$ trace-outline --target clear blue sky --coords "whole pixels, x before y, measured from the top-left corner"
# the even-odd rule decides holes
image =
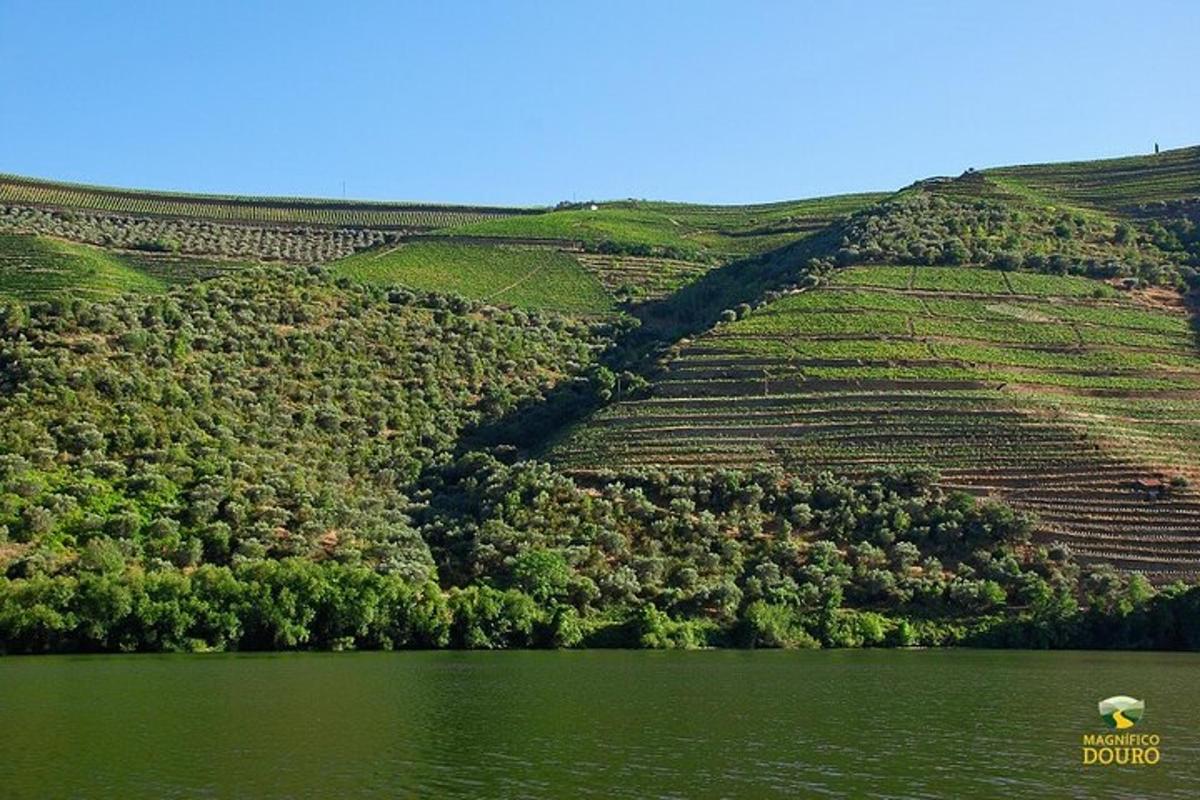
[[[1200,2],[1177,2],[610,2],[239,2],[72,2],[0,0],[0,171],[103,184],[229,193],[340,196],[383,199],[532,204],[569,199],[637,197],[718,202],[759,201],[898,187],[920,177],[991,165],[1110,156],[1200,143],[1200,90],[1197,85]]]

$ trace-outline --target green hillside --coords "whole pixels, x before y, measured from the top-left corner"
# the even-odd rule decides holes
[[[1107,630],[1110,605],[1155,597],[1144,580],[1101,571],[1083,577],[1067,554],[1028,546],[1029,521],[1005,508],[939,492],[927,472],[894,470],[858,482],[826,476],[810,484],[772,471],[681,476],[629,473],[604,485],[584,484],[537,462],[504,463],[485,450],[462,451],[463,434],[566,391],[580,398],[608,391],[600,358],[613,330],[553,315],[507,311],[464,300],[354,284],[323,271],[253,271],[172,289],[164,295],[128,295],[106,302],[0,306],[0,652],[333,648],[590,646],[693,647],[712,645],[791,647],[991,643],[1084,644]],[[1156,596],[1158,619],[1174,619],[1192,601],[1178,593]]]
[[[582,374],[604,339],[583,322],[507,312],[437,295],[343,285],[320,273],[247,271],[240,275],[177,288],[164,295],[126,295],[104,303],[0,307],[0,575],[19,578],[123,569],[123,564],[152,571],[296,556],[363,563],[422,581],[433,567],[429,551],[411,529],[412,483],[417,475],[449,458],[463,429],[492,420]]]
[[[1200,197],[1200,146],[1166,151],[1159,154],[1091,161],[1019,166],[984,171],[986,175],[1005,185],[1014,185],[1035,191],[1046,197],[1081,206],[1128,214],[1143,206]]]
[[[0,294],[27,300],[61,298],[73,296],[94,298],[117,295],[124,292],[160,292],[164,285],[162,281],[121,258],[101,249],[32,235],[14,235],[0,233]]]
[[[771,463],[805,476],[828,470],[859,475],[879,467],[928,465],[942,472],[944,484],[995,495],[1040,515],[1043,540],[1067,542],[1078,553],[1169,576],[1200,570],[1200,497],[1184,486],[1200,474],[1200,359],[1185,309],[1149,305],[1126,293],[1089,279],[949,267],[878,266],[840,271],[830,285],[782,297],[682,345],[654,382],[652,398],[619,403],[604,410],[555,449],[555,457],[575,469],[755,467]],[[1178,417],[1165,421],[1159,408],[1166,396]]]
[[[579,242],[594,248],[635,255],[661,255],[690,260],[708,260],[744,256],[776,248],[827,225],[836,218],[868,206],[885,195],[861,194],[794,202],[745,206],[710,206],[638,201],[627,201],[593,204],[535,215],[497,219],[456,227],[447,232],[470,236],[537,238]]]
[[[600,314],[612,310],[613,299],[595,277],[570,255],[554,248],[451,243],[443,241],[413,242],[366,251],[336,262],[333,266],[335,273],[375,284],[396,284],[426,291],[435,291],[525,308],[549,308],[571,313]]]
[[[210,195],[114,188],[44,180],[0,173],[0,204],[85,210],[116,214],[182,219],[197,219],[249,223],[416,229],[426,229],[518,214],[538,213],[537,209],[502,208],[498,207],[354,201],[328,199]]]
[[[1008,168],[923,180],[899,191],[744,206],[625,201],[504,209],[142,193],[0,178],[0,299],[4,401],[0,432],[0,632],[26,649],[239,647],[337,645],[503,646],[573,642],[633,645],[980,643],[1005,634],[1028,644],[1095,642],[1085,616],[1150,601],[1144,575],[1160,586],[1200,574],[1200,369],[1191,309],[1200,286],[1200,149],[1112,161]],[[176,592],[183,607],[217,609],[234,628],[199,621],[162,633],[149,615],[155,591]],[[405,618],[353,626],[337,609],[370,606],[364,593],[402,597]],[[135,609],[97,634],[88,628],[96,580]],[[314,608],[280,607],[273,622],[252,617],[254,591],[313,598]]]

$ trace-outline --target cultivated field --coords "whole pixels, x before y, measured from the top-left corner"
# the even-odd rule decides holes
[[[661,299],[711,269],[737,259],[779,248],[825,228],[837,217],[865,207],[885,195],[857,195],[750,206],[716,206],[630,201],[582,205],[552,210],[213,196],[110,189],[0,175],[0,232],[41,235],[98,246],[141,261],[150,256],[154,274],[172,280],[202,277],[249,262],[324,264],[365,254],[338,267],[350,275],[374,281],[398,281],[418,288],[456,292],[474,298],[587,314],[610,308],[615,300],[634,303]],[[518,289],[508,287],[540,263],[546,271]],[[591,279],[570,278],[581,263]]]
[[[88,211],[0,205],[0,232],[33,233],[103,247],[112,251],[181,254],[219,259],[300,264],[324,263],[387,242],[390,235],[378,230],[274,226],[223,223],[187,218],[139,217]]]
[[[576,469],[782,465],[802,473],[863,471],[891,465],[931,465],[941,472],[945,485],[998,495],[1040,516],[1042,537],[1067,543],[1083,558],[1103,559],[1165,578],[1200,570],[1200,497],[1185,484],[1200,476],[1200,364],[1187,314],[1181,309],[1148,306],[1104,284],[1089,279],[959,268],[878,266],[841,271],[831,286],[791,294],[681,346],[655,384],[652,399],[618,403],[560,443],[554,455]],[[1176,407],[1170,416],[1156,410],[1165,397]]]
[[[1138,206],[1200,196],[1200,146],[1166,151],[1153,155],[1091,161],[1019,166],[988,170],[984,174],[1009,188],[1020,187],[1075,204],[1119,212],[1129,212]]]
[[[30,300],[60,299],[70,296],[96,298],[128,292],[155,292],[164,289],[164,283],[155,277],[132,266],[116,256],[97,248],[29,235],[13,235],[0,233],[0,297],[7,296]]]
[[[325,265],[355,281],[460,295],[475,301],[589,317],[630,314],[643,324],[610,352],[614,374],[630,369],[654,380],[650,399],[613,403],[564,437],[560,422],[577,415],[553,408],[521,442],[555,440],[554,456],[579,471],[626,466],[697,467],[782,465],[799,472],[864,472],[878,466],[931,464],[948,485],[999,495],[1041,516],[1043,537],[1070,544],[1081,556],[1132,566],[1162,578],[1200,571],[1200,506],[1188,482],[1200,479],[1200,359],[1183,292],[1200,287],[1200,147],[1126,159],[992,169],[921,181],[900,191],[736,207],[628,200],[531,209],[193,195],[119,190],[0,176],[0,298],[69,300],[148,291],[262,264]],[[604,400],[569,396],[580,415]],[[643,354],[672,352],[660,374]]]
[[[56,208],[84,209],[113,214],[146,217],[165,217],[239,223],[385,229],[432,229],[516,215],[540,213],[537,209],[353,201],[322,199],[204,195],[119,189],[49,181],[0,174],[0,204]]]
[[[335,263],[333,267],[337,274],[376,284],[396,284],[423,290],[456,294],[475,299],[527,308],[550,308],[579,314],[601,314],[612,310],[613,300],[597,279],[569,254],[552,247],[505,245],[493,246],[432,241],[414,241],[360,253]]]
[[[559,210],[550,213],[492,220],[458,227],[448,231],[459,235],[548,239],[577,243],[592,251],[631,255],[649,255],[701,262],[719,262],[776,249],[828,226],[834,219],[866,207],[886,196],[882,194],[860,194],[781,203],[743,206],[713,206],[637,201],[624,201],[599,204],[594,210],[589,206]]]

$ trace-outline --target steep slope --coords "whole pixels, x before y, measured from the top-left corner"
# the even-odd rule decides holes
[[[586,471],[640,467],[707,469],[775,464],[808,476],[824,470],[855,473],[892,465],[929,465],[941,471],[944,484],[996,495],[1040,514],[1043,540],[1069,543],[1080,555],[1150,572],[1159,580],[1200,571],[1200,499],[1185,483],[1200,474],[1200,365],[1187,315],[1181,307],[1146,305],[1110,286],[1086,279],[963,268],[881,266],[843,270],[829,286],[785,296],[682,345],[654,382],[652,398],[619,403],[601,412],[554,450],[561,463]],[[1172,415],[1165,419],[1158,404],[1170,397]]]
[[[1182,289],[1199,285],[1190,160],[1154,176],[1164,162],[1136,160],[1085,187],[1084,168],[990,172],[922,182],[897,193],[743,207],[627,202],[520,211],[168,195],[0,182],[0,232],[18,253],[5,294],[67,303],[0,303],[0,650],[587,645],[620,646],[946,644],[1181,646],[1194,640],[1194,597],[1112,570],[1116,564],[1161,582],[1200,575],[1200,363]],[[1032,542],[1030,516],[947,489],[1002,499],[1039,519]],[[266,259],[289,265],[265,271],[246,263]],[[547,453],[555,465],[519,458]]]
[[[124,292],[160,292],[164,287],[161,281],[117,256],[101,249],[39,236],[0,233],[0,297],[7,296],[29,300],[80,297],[94,298],[114,295]]]
[[[1065,554],[1028,546],[1029,522],[1007,508],[942,493],[923,471],[893,471],[859,483],[828,477],[810,483],[768,470],[671,478],[631,474],[600,487],[583,485],[539,462],[503,463],[489,452],[462,449],[464,431],[592,379],[609,330],[559,316],[503,310],[454,298],[363,286],[316,271],[278,269],[222,278],[151,296],[126,295],[106,301],[0,305],[0,652],[326,648],[594,646],[693,647],[708,645],[785,646],[988,643],[1089,643],[1114,603],[1151,601],[1147,584],[1111,572],[1083,573]],[[1174,628],[1127,627],[1111,643],[1180,645]],[[1187,612],[1167,594],[1155,619]],[[1076,598],[1085,594],[1090,616],[1079,614]]]
[[[196,284],[159,297],[128,296],[99,303],[0,307],[0,571],[17,576],[72,566],[93,541],[133,563],[182,566],[291,555],[348,559],[419,575],[431,565],[428,551],[407,525],[405,487],[420,471],[450,457],[462,429],[497,417],[582,374],[606,340],[584,323],[473,305],[467,301],[355,286],[298,270],[277,270]]]
[[[613,310],[614,299],[572,255],[554,247],[524,247],[500,244],[458,243],[437,240],[425,241],[418,240],[362,252],[336,262],[331,267],[336,274],[378,285],[402,285],[421,290],[455,294],[492,303],[528,308],[553,309],[570,313],[598,315]]]
[[[257,198],[140,191],[75,185],[0,174],[0,233],[38,234],[104,248],[149,269],[154,276],[171,284],[244,268],[248,263],[276,262],[303,265],[337,262],[340,274],[374,283],[396,282],[414,289],[455,292],[476,300],[589,314],[607,312],[614,302],[635,304],[660,300],[714,268],[790,244],[828,226],[836,218],[869,205],[886,195],[857,195],[747,206],[718,206],[632,201],[562,205],[558,209],[451,206],[285,198]]]

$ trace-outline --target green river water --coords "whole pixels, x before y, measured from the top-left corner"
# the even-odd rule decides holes
[[[38,657],[0,658],[0,798],[541,798],[853,797],[858,798],[1200,798],[1200,654],[882,650],[801,652],[634,652],[630,651]],[[1134,730],[1161,736],[1159,765],[1138,767],[1083,766],[1081,735],[1108,732],[1098,714],[1097,701],[1120,693],[1146,701],[1146,715]]]

